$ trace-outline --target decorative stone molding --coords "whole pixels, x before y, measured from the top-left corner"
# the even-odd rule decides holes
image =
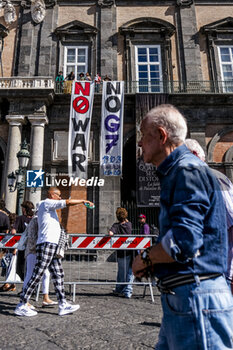
[[[4,9],[4,19],[7,24],[11,24],[15,22],[17,17],[16,14],[15,8],[14,8],[13,4],[9,1],[7,1],[5,6]]]
[[[233,17],[228,17],[208,24],[203,26],[200,30],[201,32],[202,33],[213,38],[217,38],[219,34],[226,34],[226,35],[230,33],[231,35],[233,32]]]
[[[34,128],[34,126],[39,126],[44,128],[46,124],[47,125],[48,124],[48,120],[47,116],[35,115],[31,115],[33,116],[28,116],[28,119],[31,124]]]
[[[60,40],[65,41],[73,41],[77,43],[77,42],[82,41],[86,39],[89,41],[94,37],[95,37],[98,31],[97,27],[92,26],[77,20],[75,20],[71,22],[56,28],[55,33]]]
[[[33,0],[31,6],[31,14],[33,21],[37,24],[41,23],[44,19],[46,12],[45,8],[45,4],[43,0]]]
[[[104,8],[105,7],[110,7],[114,5],[115,5],[115,0],[98,0],[98,4],[99,6]]]
[[[25,116],[21,115],[7,115],[6,118],[7,122],[11,125],[9,126],[22,126],[20,125],[25,124]]]
[[[57,3],[56,0],[44,0],[45,8],[46,9],[53,8],[56,4]],[[22,0],[20,5],[25,9],[30,9],[32,4],[32,2],[34,2],[37,0],[32,1],[30,0]]]
[[[134,36],[137,34],[145,34],[145,35],[149,34],[149,35],[158,33],[161,37],[171,37],[175,31],[175,27],[170,23],[166,21],[162,20],[158,18],[148,17],[140,17],[142,18],[137,18],[126,23],[120,27],[120,33],[124,35]]]
[[[193,4],[193,0],[177,0],[177,5],[182,7],[187,6],[191,6]]]

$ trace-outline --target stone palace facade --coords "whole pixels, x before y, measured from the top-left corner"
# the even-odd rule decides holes
[[[225,173],[233,182],[233,0],[90,0],[36,0],[32,2],[28,0],[13,0],[9,2],[1,1],[0,18],[0,104],[1,110],[0,133],[0,163],[1,197],[5,199],[7,208],[14,213],[17,209],[17,191],[10,193],[7,184],[7,175],[18,168],[17,153],[24,138],[30,145],[30,162],[28,169],[42,169],[49,174],[67,174],[67,143],[69,124],[70,96],[69,89],[60,89],[55,79],[59,71],[63,71],[64,77],[73,70],[77,79],[80,72],[89,72],[93,79],[98,72],[102,78],[107,75],[112,80],[125,80],[125,88],[123,168],[123,177],[106,177],[104,187],[81,187],[61,188],[64,197],[87,198],[94,201],[96,205],[95,211],[88,211],[84,208],[71,208],[64,211],[61,215],[62,222],[69,232],[90,233],[105,233],[115,219],[115,210],[122,202],[135,203],[136,182],[135,178],[136,158],[136,127],[143,114],[150,108],[162,101],[175,105],[187,118],[189,129],[189,137],[197,139],[206,151],[208,164]],[[99,160],[101,105],[101,87],[95,92],[91,130],[88,172],[89,178],[99,176]],[[35,191],[26,188],[25,198],[35,203],[45,198],[46,188]]]

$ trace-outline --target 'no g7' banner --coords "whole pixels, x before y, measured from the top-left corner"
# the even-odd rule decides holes
[[[103,82],[102,107],[101,133],[100,150],[100,171],[101,175],[110,176],[122,176],[122,158],[123,136],[123,121],[124,99],[124,82],[114,81],[109,82]]]
[[[72,90],[70,112],[69,132],[68,149],[68,158],[69,176],[72,177],[87,178],[88,154],[89,141],[90,131],[92,112],[94,92],[94,82],[76,81],[73,84]]]

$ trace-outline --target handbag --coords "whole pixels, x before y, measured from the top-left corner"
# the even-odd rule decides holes
[[[17,256],[17,254],[12,256],[10,264],[7,272],[6,279],[5,283],[9,283],[22,282],[21,278],[19,276],[16,272]]]
[[[66,232],[64,228],[61,228],[61,232],[57,248],[56,253],[56,258],[64,258],[65,250],[67,250],[68,246],[68,240]]]

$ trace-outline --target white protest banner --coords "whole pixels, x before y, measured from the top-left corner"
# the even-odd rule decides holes
[[[123,122],[124,100],[124,82],[114,81],[103,82],[102,107],[101,133],[100,148],[100,171],[101,175],[110,176],[122,176],[122,157],[123,135]]]
[[[70,177],[77,177],[85,179],[87,178],[88,154],[89,141],[92,111],[94,95],[94,82],[78,81],[74,81],[72,88],[71,102],[70,109],[69,136],[68,143],[68,168]]]

